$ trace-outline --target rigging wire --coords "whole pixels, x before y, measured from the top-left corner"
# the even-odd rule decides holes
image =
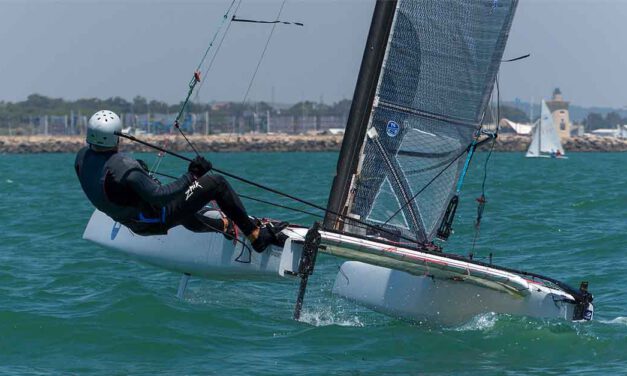
[[[305,25],[300,22],[292,22],[282,21],[278,19],[282,11],[283,5],[281,7],[276,20],[272,21],[258,20],[239,18],[236,15],[237,12],[242,2],[241,0],[240,0],[237,6],[234,11],[230,21],[228,24],[226,29],[219,42],[216,50],[204,74],[205,77],[211,69],[218,53],[233,22],[251,23],[268,24],[277,24],[294,25],[303,27]],[[205,79],[200,84],[193,101],[197,102],[198,100],[199,94],[207,80]],[[270,32],[273,33],[274,29]],[[254,75],[253,78],[254,81]]]
[[[413,243],[422,244],[416,239],[406,237],[382,228],[378,226],[367,223],[355,218],[350,218],[343,214],[338,213],[316,204],[287,193],[278,190],[261,184],[225,171],[217,168],[212,168],[213,171],[228,177],[235,179],[244,183],[261,189],[290,199],[299,202],[308,206],[339,217],[346,218],[350,221],[383,232],[393,235]],[[139,139],[131,135],[125,134],[116,130],[114,134],[149,147],[174,156],[191,163],[193,160],[181,154],[168,150],[164,148]]]
[[[238,193],[238,196],[242,198],[272,206],[301,213],[320,218],[323,218],[324,216],[305,210],[287,206],[273,202],[269,201]],[[178,177],[160,172],[154,172],[154,174],[176,180]]]
[[[254,201],[272,206],[305,214],[319,218],[324,218],[324,216],[319,214],[314,213],[304,210],[292,207],[287,206],[257,198],[256,198],[242,194],[237,194],[239,195],[239,197],[253,201]]]
[[[454,158],[441,170],[428,182],[415,194],[408,200],[395,212],[382,224],[385,225],[391,220],[406,207],[412,202],[416,199],[416,197],[429,187],[437,178],[441,175],[452,165],[461,158],[464,154],[468,152],[469,148],[472,147],[472,142],[468,147],[464,148],[463,151]]]
[[[223,17],[222,22],[219,26],[210,43],[199,63],[188,86],[189,87],[187,95],[174,121],[173,125],[183,137],[187,143],[197,155],[201,155],[198,151],[187,137],[180,127],[179,121],[197,84],[201,81],[201,73],[200,69],[208,55],[209,51],[218,35],[220,30],[224,25],[228,17],[228,14],[235,4],[236,0],[232,0]],[[245,104],[249,93],[262,61],[264,57],[273,34],[276,27],[277,23],[274,23],[263,50],[252,77],[250,81],[242,103]],[[283,0],[277,14],[276,19],[278,21],[287,0]],[[156,170],[159,166],[164,155],[160,153],[157,161],[154,165]],[[220,42],[220,47],[229,28],[230,28],[231,22],[229,22],[228,26]],[[243,0],[239,0],[234,12],[235,13],[239,8]],[[211,61],[212,64],[217,54],[217,50]],[[235,14],[231,19],[235,18]]]
[[[489,151],[484,164],[484,174],[481,189],[481,196],[476,199],[478,203],[477,212],[477,216],[475,224],[475,232],[472,243],[471,254],[474,254],[475,250],[476,242],[480,234],[480,227],[483,214],[487,200],[485,194],[485,184],[487,179],[488,167],[488,163],[495,147],[496,141],[500,128],[500,91],[498,73],[497,74],[495,82],[496,88],[496,118],[493,114],[492,118],[495,119],[496,128],[495,131],[495,136],[492,141]]]
[[[238,194],[239,197],[271,206],[281,208],[292,211],[300,213],[305,214],[318,218],[324,218],[324,215],[318,214],[308,211],[284,205],[278,203],[265,200],[253,197],[242,194]],[[373,225],[361,225],[357,223],[351,223],[351,226],[362,229],[376,228],[378,230],[383,230],[378,227]],[[158,175],[172,179],[179,179],[175,176],[159,172],[154,172],[154,174]],[[340,220],[344,221],[346,218],[338,216]],[[410,243],[398,243],[401,244],[414,244],[414,242]]]
[[[277,23],[283,10],[286,0],[283,0],[280,7],[276,17],[276,21],[273,25],[266,41],[266,43],[258,61],[254,72],[242,101],[242,105],[245,105],[250,91],[257,74],[266,52],[277,25]]]
[[[202,65],[207,57],[207,56],[221,29],[224,25],[226,22],[228,18],[228,14],[229,14],[234,5],[237,0],[232,0],[227,10],[223,16],[221,23],[214,34],[211,41],[199,63],[196,69],[196,71],[202,70],[201,69]],[[229,24],[230,26],[230,21]]]
[[[201,81],[201,69],[218,35],[228,19],[228,15],[232,10],[234,5],[237,0],[232,0],[229,6],[223,15],[221,23],[218,26],[210,42],[198,64],[193,76],[188,85],[188,93],[174,121],[173,125],[185,139],[188,144],[197,155],[200,154],[180,128],[179,121],[187,105],[196,85]],[[165,154],[159,153],[155,162],[150,172],[153,173],[158,169]],[[217,50],[214,54],[213,59],[217,54]],[[239,8],[240,1],[235,11]],[[164,145],[167,147],[167,139]],[[227,25],[230,26],[230,21]]]
[[[215,51],[204,73],[205,78],[200,84],[196,92],[196,95],[194,99],[195,102],[199,102],[198,101],[199,94],[207,80],[206,78],[211,70],[225,39],[231,27],[232,23],[232,18],[230,23],[228,23],[224,33],[223,33]],[[243,0],[239,0],[238,3],[233,12],[234,15],[238,10]]]
[[[219,32],[224,25],[228,17],[228,14],[234,5],[236,0],[232,0],[227,11],[224,15],[222,21],[219,26],[214,35],[211,42],[207,48],[197,67],[189,84],[188,85],[189,87],[187,95],[181,107],[177,116],[174,121],[174,126],[179,132],[183,137],[188,144],[197,155],[200,155],[197,150],[187,137],[180,127],[179,121],[182,115],[186,108],[192,93],[195,87],[201,80],[201,72],[200,70]]]

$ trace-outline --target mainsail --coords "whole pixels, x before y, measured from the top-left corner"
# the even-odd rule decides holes
[[[561,143],[561,141],[554,124],[552,115],[544,100],[542,102],[541,116],[538,124],[533,131],[531,144],[526,155],[528,157],[535,157],[543,155],[541,154],[556,155],[564,155],[565,153]]]
[[[424,243],[432,239],[451,199],[464,164],[463,153],[468,149],[478,130],[491,93],[518,0],[400,0],[393,2],[383,0],[377,2],[344,141],[328,205],[324,228],[366,234],[365,228],[347,218],[354,218]],[[384,54],[378,67],[375,57],[368,63],[367,58],[378,51]],[[373,31],[377,19],[388,20],[384,27]],[[378,46],[382,37],[386,37],[385,44]]]

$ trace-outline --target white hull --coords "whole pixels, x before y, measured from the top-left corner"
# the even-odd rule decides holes
[[[344,262],[337,276],[333,290],[336,294],[380,312],[409,320],[448,324],[457,324],[470,320],[474,315],[490,312],[571,320],[573,313],[573,297],[563,291],[524,279],[519,275],[488,267],[398,247],[385,246],[373,241],[321,231],[323,251],[336,256],[383,264],[388,267],[377,266],[357,261]],[[193,233],[181,227],[175,227],[165,236],[137,236],[99,211],[94,211],[83,237],[98,244],[124,253],[138,260],[173,271],[209,278],[234,278],[253,279],[294,275],[298,268],[306,228],[290,227],[283,232],[290,237],[283,248],[275,247],[261,254],[241,250],[244,245],[226,240],[221,233]]]
[[[558,156],[546,155],[542,154],[540,155],[536,155],[526,154],[525,156],[528,158],[540,158],[559,159],[568,159],[568,157],[566,156]]]
[[[169,270],[209,278],[224,277],[249,279],[253,277],[259,277],[278,276],[279,268],[283,259],[286,264],[282,270],[291,270],[297,267],[300,253],[291,258],[291,242],[287,243],[285,248],[289,251],[284,252],[282,248],[274,247],[260,254],[256,252],[245,249],[242,243],[234,244],[219,233],[195,233],[178,226],[170,230],[167,235],[159,236],[138,236],[125,227],[120,225],[97,209],[93,214],[84,232],[83,238],[103,246],[126,254],[140,261]],[[295,266],[290,263],[294,259]]]
[[[455,325],[467,322],[475,316],[482,313],[491,312],[542,318],[549,318],[570,320],[573,315],[574,305],[561,300],[572,297],[559,290],[553,290],[540,285],[529,286],[529,293],[525,296],[513,294],[475,285],[451,278],[446,279],[412,275],[404,272],[358,262],[349,261],[343,264],[335,282],[333,293],[385,314],[419,322],[428,322],[446,325]]]

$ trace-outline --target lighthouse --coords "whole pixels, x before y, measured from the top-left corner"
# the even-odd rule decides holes
[[[553,122],[561,139],[570,138],[572,125],[570,121],[569,114],[569,102],[564,101],[562,94],[559,88],[554,89],[552,99],[546,102],[547,105],[552,114],[553,118]]]

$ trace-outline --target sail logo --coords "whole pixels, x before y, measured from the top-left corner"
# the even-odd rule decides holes
[[[484,5],[486,8],[490,8],[490,14],[493,14],[496,9],[505,7],[505,4],[503,4],[499,2],[501,0],[486,0],[484,4]]]
[[[389,121],[387,124],[386,129],[386,134],[390,137],[396,137],[398,134],[400,130],[400,128],[399,124],[393,121]]]
[[[122,225],[118,222],[115,222],[111,230],[110,239],[113,240],[116,238]]]

